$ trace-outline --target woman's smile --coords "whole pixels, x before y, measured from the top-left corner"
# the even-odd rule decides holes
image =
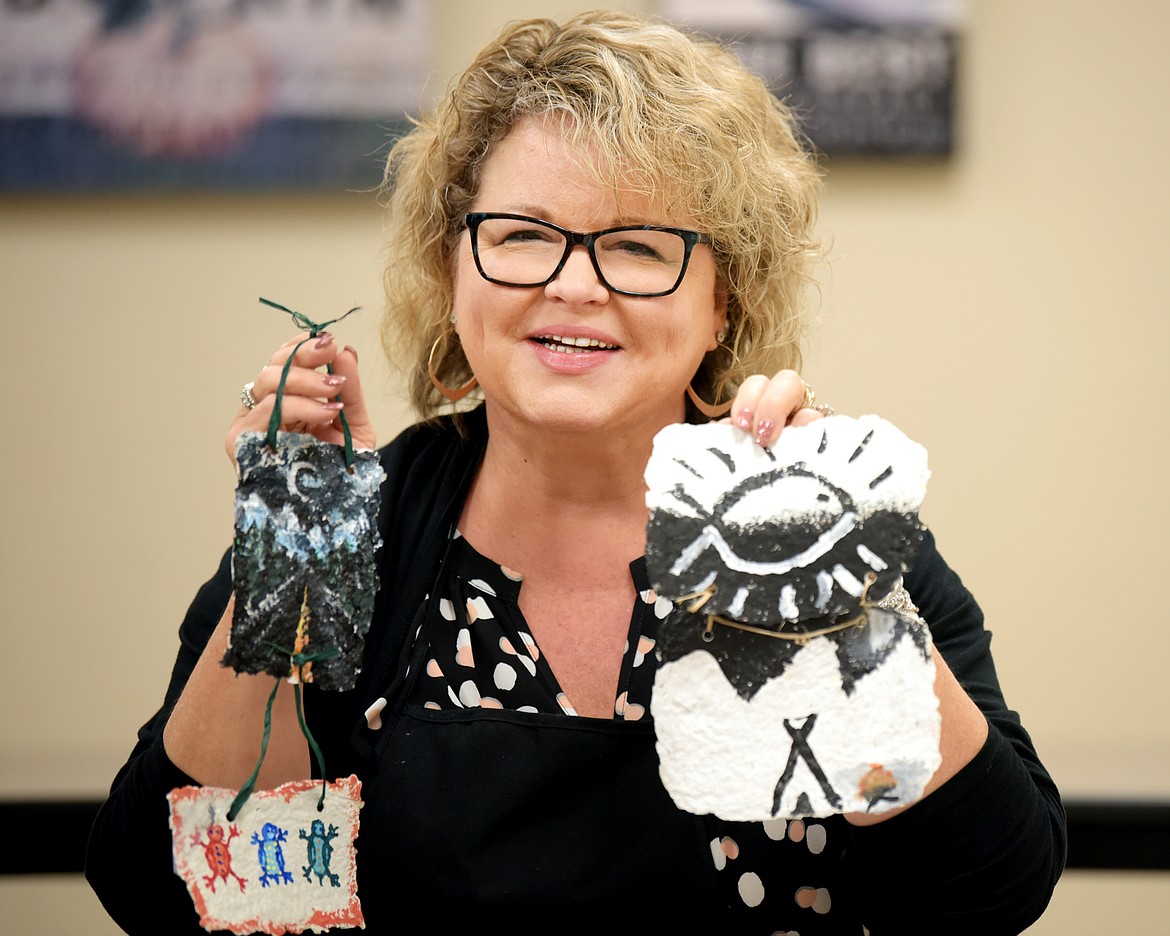
[[[555,326],[531,336],[528,340],[538,361],[551,371],[565,375],[584,374],[603,366],[622,351],[620,344],[611,337],[577,326],[570,327]]]
[[[590,338],[576,338],[553,334],[538,336],[532,340],[552,350],[563,353],[570,353],[619,350],[618,346]]]

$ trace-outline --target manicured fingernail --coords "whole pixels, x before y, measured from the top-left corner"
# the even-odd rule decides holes
[[[344,408],[344,404],[339,400],[334,400],[323,403],[322,405],[324,409],[334,411],[339,411]]]
[[[347,379],[345,375],[333,374],[327,374],[323,376],[323,381],[326,386],[333,387],[338,387],[344,384]]]
[[[743,430],[750,432],[752,427],[752,412],[744,408],[740,413],[736,420],[736,425]]]
[[[358,353],[355,347],[346,345],[343,350],[348,351],[352,354],[356,364],[358,360]]]
[[[772,420],[764,419],[759,422],[754,438],[754,441],[758,444],[766,447],[771,438],[775,425]]]
[[[334,337],[329,333],[322,333],[318,338],[314,346],[317,349],[321,349],[326,347],[334,341]]]

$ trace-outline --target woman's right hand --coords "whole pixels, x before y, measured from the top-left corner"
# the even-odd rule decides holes
[[[729,421],[751,435],[757,444],[767,448],[775,443],[786,426],[802,426],[824,417],[824,413],[810,406],[815,396],[801,376],[793,370],[784,369],[769,378],[765,375],[752,375],[743,381],[733,401]]]
[[[332,334],[326,332],[306,342],[297,350],[286,380],[281,402],[280,431],[308,433],[325,442],[344,445],[340,414],[344,410],[355,449],[373,449],[376,445],[376,437],[363,396],[355,351],[349,347],[339,349]],[[244,431],[267,432],[283,367],[298,344],[306,340],[302,334],[282,345],[257,375],[252,386],[252,396],[257,405],[250,409],[241,404],[228,431],[224,446],[234,466],[236,439]],[[333,374],[326,372],[325,367],[332,363]]]

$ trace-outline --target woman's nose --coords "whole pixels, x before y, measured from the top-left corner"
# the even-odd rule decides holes
[[[601,281],[585,246],[575,245],[560,272],[545,288],[550,294],[566,300],[600,302],[608,299],[609,291]]]

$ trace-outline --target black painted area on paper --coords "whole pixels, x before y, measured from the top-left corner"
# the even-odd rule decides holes
[[[803,648],[796,640],[754,633],[715,623],[708,639],[704,639],[707,616],[701,611],[695,614],[677,606],[660,626],[657,651],[661,662],[671,662],[698,650],[709,653],[716,661],[724,676],[742,698],[749,701],[766,682],[782,675]],[[843,691],[850,696],[859,681],[879,668],[904,638],[910,639],[925,659],[929,654],[925,628],[912,619],[881,608],[871,607],[865,610],[866,622],[815,639],[827,640],[834,644]],[[803,628],[775,627],[768,629],[792,635],[799,635]]]

